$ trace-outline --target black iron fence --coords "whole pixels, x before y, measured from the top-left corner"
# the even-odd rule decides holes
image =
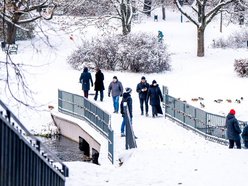
[[[80,119],[84,119],[88,121],[89,124],[103,135],[108,141],[108,156],[109,160],[113,163],[114,157],[114,132],[111,127],[111,122],[110,124],[111,119],[110,114],[100,108],[92,102],[82,96],[67,92],[66,91],[58,90],[58,110],[62,113],[67,114]]]
[[[65,186],[65,177],[68,177],[69,171],[67,167],[57,158],[37,139],[26,129],[16,117],[7,107],[0,99],[0,168],[0,185],[3,186]]]
[[[192,106],[185,102],[173,97],[169,95],[168,94],[168,88],[164,86],[163,86],[162,90],[163,90],[164,101],[165,111],[165,115],[170,118],[194,130],[203,134],[207,137],[220,142],[226,144],[228,143],[226,133],[225,123],[226,117],[206,112],[198,108]],[[241,129],[242,129],[247,122],[243,121],[239,121]]]

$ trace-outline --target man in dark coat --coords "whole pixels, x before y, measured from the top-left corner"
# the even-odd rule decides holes
[[[84,92],[84,97],[88,98],[88,93],[90,89],[90,81],[91,83],[92,88],[93,86],[93,82],[91,74],[88,72],[88,68],[86,66],[83,71],[83,74],[82,72],[79,80],[82,85],[82,89]]]
[[[123,92],[123,97],[120,105],[120,109],[123,119],[121,127],[121,136],[124,137],[125,135],[124,128],[125,130],[126,123],[124,115],[124,102],[128,103],[127,104],[127,106],[129,113],[131,121],[132,123],[132,116],[133,118],[132,111],[132,102],[131,93],[132,89],[130,88],[126,88],[124,94]]]
[[[147,97],[148,93],[149,85],[147,82],[145,77],[144,76],[141,78],[141,82],[137,84],[136,91],[137,91],[139,95],[140,107],[141,111],[141,115],[144,115],[144,106],[143,106],[145,102],[145,106],[146,116],[148,116],[148,102]]]
[[[158,115],[156,114],[163,114],[160,104],[160,99],[162,103],[163,99],[163,97],[159,86],[155,80],[153,80],[151,86],[150,84],[148,92],[147,101],[150,97],[150,104],[152,107],[152,116],[154,117]]]
[[[95,86],[94,91],[95,89],[95,95],[94,100],[96,101],[98,96],[98,92],[100,92],[100,101],[103,101],[103,90],[105,89],[104,86],[104,82],[103,84],[104,78],[104,74],[101,72],[100,68],[97,67],[96,69],[95,80]]]
[[[243,130],[242,135],[241,135],[243,139],[245,147],[248,149],[248,123],[247,123]]]
[[[232,108],[226,118],[227,137],[229,140],[229,148],[233,148],[234,146],[234,142],[239,150],[240,148],[241,150],[241,146],[240,137],[241,129],[240,129],[238,120],[235,117],[235,110],[233,109]]]

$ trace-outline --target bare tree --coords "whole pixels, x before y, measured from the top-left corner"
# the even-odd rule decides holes
[[[152,2],[152,0],[144,0],[144,8],[143,9],[144,13],[148,15],[149,16],[151,16]]]
[[[10,95],[12,99],[13,99],[17,102],[25,106],[32,108],[34,108],[34,101],[32,97],[33,93],[29,88],[27,83],[26,81],[24,69],[24,64],[18,63],[13,62],[10,55],[6,53],[6,57],[4,61],[0,61],[0,71],[1,69],[0,81],[4,83],[5,87],[5,92]]]
[[[19,0],[12,1],[14,0],[4,0],[4,1],[1,5],[0,13],[0,17],[2,17],[3,21],[3,23],[6,23],[7,30],[6,33],[6,43],[9,44],[14,44],[16,39],[16,32],[17,28],[25,30],[27,30],[26,28],[21,25],[28,23],[29,23],[42,18],[48,20],[52,19],[54,11],[56,4],[54,4],[52,0],[39,0],[35,1]]]
[[[126,35],[131,32],[131,26],[133,15],[133,5],[131,5],[135,3],[135,1],[131,0],[110,0],[113,4],[117,13],[117,16],[112,17],[115,18],[122,20],[121,21],[122,25],[122,29],[123,35]]]
[[[49,20],[52,19],[56,4],[54,4],[52,0],[35,0],[31,1],[23,0],[3,0],[0,4],[0,17],[2,20],[2,36],[3,40],[2,44],[6,44],[10,45],[15,44],[16,38],[17,29],[29,31],[29,27],[27,25],[34,22],[39,19]],[[1,83],[4,83],[6,89],[1,89],[6,91],[6,95],[10,95],[12,99],[25,106],[33,108],[36,107],[34,102],[32,89],[30,90],[25,77],[26,72],[24,67],[28,65],[21,64],[16,60],[14,61],[7,48],[5,58],[0,60],[0,72],[1,70],[0,79]]]
[[[197,29],[197,56],[202,58],[205,54],[204,45],[204,36],[205,30],[207,26],[220,11],[224,6],[237,2],[239,0],[195,0],[192,4],[187,6],[187,5],[183,6],[182,0],[180,3],[180,0],[175,0],[175,3],[180,12],[189,19],[192,23],[196,25]]]

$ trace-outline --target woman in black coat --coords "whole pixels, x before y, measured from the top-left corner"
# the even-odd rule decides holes
[[[100,101],[103,101],[103,90],[105,90],[103,80],[104,82],[104,75],[98,67],[96,68],[95,81],[95,95],[94,100],[96,101],[98,97],[98,92],[100,92]]]
[[[88,68],[86,66],[83,71],[83,74],[82,72],[79,80],[82,85],[82,89],[84,92],[84,97],[88,98],[88,93],[90,89],[90,81],[91,83],[92,88],[93,86],[93,82],[91,74],[88,72]]]
[[[159,86],[155,80],[153,80],[152,83],[149,88],[147,97],[148,101],[150,97],[150,104],[152,107],[152,116],[154,117],[158,115],[156,114],[163,114],[160,104],[160,100],[161,102],[163,101],[163,97]]]

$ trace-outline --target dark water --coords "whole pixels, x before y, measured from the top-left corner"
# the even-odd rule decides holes
[[[79,144],[61,135],[57,136],[55,136],[51,138],[38,137],[41,141],[49,150],[50,151],[60,159],[63,161],[83,161],[83,151],[80,151],[79,148]]]

